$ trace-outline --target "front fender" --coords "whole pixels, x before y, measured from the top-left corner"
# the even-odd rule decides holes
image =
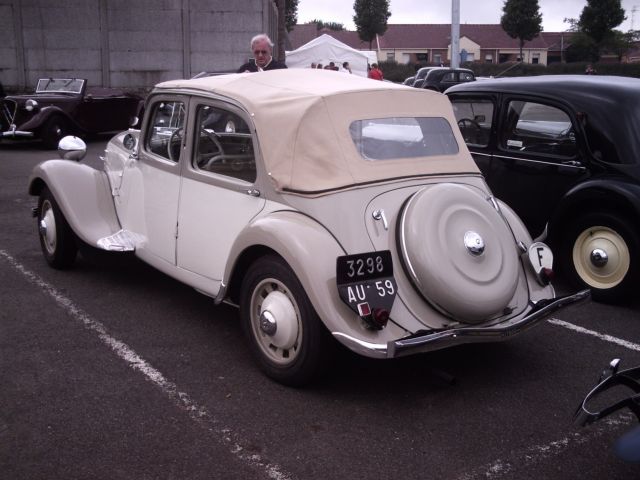
[[[23,130],[35,131],[36,130],[44,125],[48,119],[55,115],[63,117],[70,125],[77,126],[76,122],[66,113],[58,107],[54,106],[47,106],[42,108],[34,115],[30,119],[19,126],[18,129]]]
[[[86,165],[66,160],[48,160],[37,165],[33,170],[29,179],[28,190],[30,195],[38,196],[45,186],[51,191],[71,228],[80,239],[91,246],[97,247],[98,240],[118,232],[120,228],[107,176],[104,172]]]
[[[346,306],[339,297],[336,281],[336,258],[346,253],[335,237],[320,224],[307,216],[295,211],[278,211],[259,218],[244,229],[238,237],[230,253],[225,270],[224,283],[227,285],[232,275],[244,273],[235,271],[242,263],[243,254],[255,247],[267,248],[279,254],[295,272],[317,313],[330,332],[338,339],[354,350],[354,345],[344,342],[345,335],[363,342],[387,346],[385,342],[406,336],[408,331],[391,322],[382,331],[372,331],[364,327],[357,315]]]

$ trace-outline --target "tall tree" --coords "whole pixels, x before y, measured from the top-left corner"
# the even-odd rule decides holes
[[[523,48],[525,41],[533,40],[542,30],[542,16],[539,10],[538,0],[506,0],[503,6],[503,14],[501,18],[501,25],[504,31],[512,38],[519,39],[519,48],[521,62],[523,58]]]
[[[355,14],[353,18],[358,34],[361,40],[369,42],[369,49],[371,49],[373,40],[376,38],[376,35],[382,35],[387,29],[387,21],[391,14],[389,7],[389,0],[355,0],[354,5]]]
[[[624,9],[622,8],[620,0],[587,0],[587,4],[584,8],[578,21],[579,30],[590,36],[599,46],[614,36],[613,29],[618,26],[626,19]]]
[[[286,32],[290,32],[295,26],[297,22],[297,9],[299,0],[274,0],[275,3],[278,9],[278,29],[277,52],[277,59],[284,62],[285,56],[285,48]]]

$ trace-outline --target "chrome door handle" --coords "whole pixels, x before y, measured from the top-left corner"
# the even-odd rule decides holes
[[[244,191],[247,194],[254,197],[259,197],[260,195],[260,191],[257,189],[248,189]]]

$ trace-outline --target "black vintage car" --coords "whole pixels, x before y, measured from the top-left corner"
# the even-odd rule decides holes
[[[418,85],[414,81],[414,87],[443,92],[449,88],[458,84],[463,83],[471,82],[475,81],[475,76],[472,70],[464,68],[435,67],[430,69],[426,74],[422,83]]]
[[[141,117],[143,101],[141,97],[115,89],[101,88],[87,88],[87,79],[65,78],[43,78],[38,81],[34,94],[7,96],[0,100],[0,140],[40,139],[44,148],[56,148],[58,141],[67,134],[80,135],[120,131],[136,124],[136,120]]]
[[[637,290],[640,264],[640,78],[576,76],[547,76],[479,81],[453,87],[446,92],[452,102],[458,123],[466,143],[494,194],[512,207],[523,220],[533,236],[547,237],[550,243],[555,244],[556,260],[569,279],[591,287],[595,299],[610,302]]]

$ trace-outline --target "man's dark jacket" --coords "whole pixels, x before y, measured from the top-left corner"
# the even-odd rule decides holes
[[[255,62],[251,61],[253,62],[248,62],[242,65],[237,71],[237,73],[242,73],[246,71],[253,72],[258,72],[258,68]],[[288,67],[285,64],[285,63],[277,61],[273,59],[271,61],[263,70],[267,70],[284,69]]]

